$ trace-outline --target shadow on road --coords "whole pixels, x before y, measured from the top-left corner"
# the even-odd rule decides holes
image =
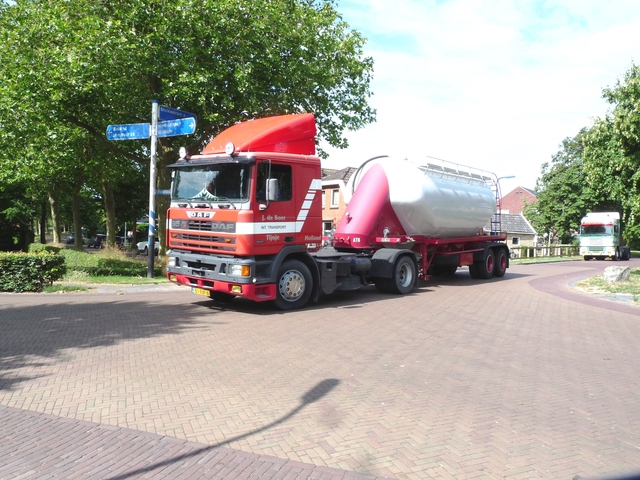
[[[133,477],[137,477],[181,461],[204,454],[215,449],[253,435],[270,429],[284,422],[295,415],[308,405],[319,400],[325,396],[341,382],[336,379],[325,379],[317,384],[300,398],[300,404],[284,415],[276,420],[268,424],[256,429],[210,446],[200,448],[186,454],[180,455],[142,468],[109,478],[109,480],[124,480]]]
[[[12,306],[0,308],[0,327],[2,331],[0,338],[0,390],[10,390],[23,381],[43,376],[38,370],[64,358],[66,349],[90,348],[110,346],[128,340],[178,334],[188,329],[206,328],[212,325],[226,323],[217,318],[207,320],[206,326],[194,320],[196,316],[201,317],[202,313],[196,305],[187,303],[177,306],[157,305],[150,301],[97,301],[89,305],[85,303],[45,303],[27,306]],[[27,366],[35,373],[31,377],[17,376],[10,371]]]

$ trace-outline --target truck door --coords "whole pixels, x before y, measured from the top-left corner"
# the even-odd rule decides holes
[[[292,166],[287,164],[281,164],[266,160],[257,164],[256,198],[259,207],[257,212],[255,236],[256,248],[256,253],[275,253],[284,245],[293,244],[295,240],[295,233],[296,223],[294,203]],[[273,188],[269,193],[269,186]]]

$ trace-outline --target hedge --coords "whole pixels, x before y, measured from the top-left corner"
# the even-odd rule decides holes
[[[54,281],[63,277],[66,272],[64,257],[59,254],[44,250],[26,253],[18,252],[0,252],[0,291],[9,292],[41,292],[45,285],[51,285]]]

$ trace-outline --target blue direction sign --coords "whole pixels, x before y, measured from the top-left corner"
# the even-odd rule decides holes
[[[157,137],[165,137],[191,134],[195,132],[196,123],[196,119],[192,117],[160,122],[157,125]]]
[[[146,123],[140,123],[138,124],[130,124],[110,125],[107,127],[106,134],[108,140],[121,140],[144,139],[150,138],[150,124]]]
[[[172,108],[161,105],[159,107],[159,116],[160,120],[173,120],[185,118],[196,118],[195,114]]]

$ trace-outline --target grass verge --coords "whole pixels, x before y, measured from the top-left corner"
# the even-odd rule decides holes
[[[138,285],[164,284],[169,282],[164,275],[162,260],[156,259],[154,266],[154,278],[147,278],[148,265],[146,258],[140,259],[132,257],[126,252],[115,249],[105,249],[92,253],[70,249],[65,249],[60,252],[65,258],[65,264],[67,268],[67,273],[62,279],[51,286],[45,287],[45,292],[65,292],[88,290],[87,284]]]
[[[576,287],[580,288],[585,291],[591,293],[600,293],[623,294],[632,295],[635,303],[640,299],[640,269],[631,269],[629,280],[625,282],[620,282],[606,283],[602,274],[576,283]]]

